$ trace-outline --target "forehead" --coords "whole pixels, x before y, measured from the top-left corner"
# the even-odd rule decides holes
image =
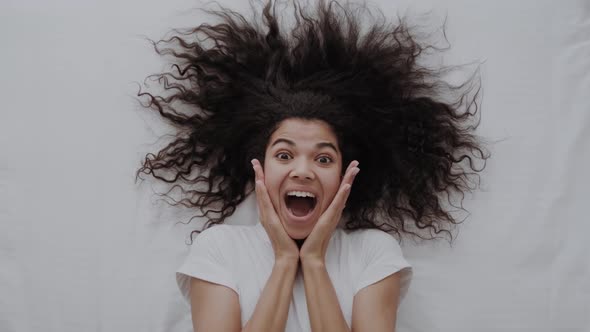
[[[333,130],[326,122],[319,120],[287,119],[280,123],[280,124],[270,137],[269,144],[272,144],[277,138],[286,138],[296,143],[299,142],[308,142],[312,143],[323,142],[330,142],[337,146],[337,138]]]

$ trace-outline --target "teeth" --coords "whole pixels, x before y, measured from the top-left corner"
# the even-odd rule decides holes
[[[306,197],[310,197],[315,198],[315,196],[313,193],[300,191],[291,191],[286,194],[289,196]]]

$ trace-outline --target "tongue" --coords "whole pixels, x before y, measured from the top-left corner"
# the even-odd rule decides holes
[[[299,197],[289,197],[288,202],[288,207],[293,214],[294,215],[298,217],[307,215],[312,209],[313,199],[309,198]]]

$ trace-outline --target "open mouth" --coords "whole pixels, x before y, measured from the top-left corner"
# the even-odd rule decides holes
[[[286,207],[294,216],[299,217],[304,217],[310,214],[314,209],[316,205],[317,201],[315,197],[308,193],[302,193],[299,192],[295,193],[288,193],[285,198]]]

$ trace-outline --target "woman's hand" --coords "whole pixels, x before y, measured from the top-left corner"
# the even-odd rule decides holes
[[[345,173],[338,190],[330,205],[320,217],[309,236],[306,239],[299,253],[299,257],[302,263],[324,263],[325,256],[330,239],[334,230],[337,226],[340,219],[354,179],[360,170],[357,166],[359,163],[355,160],[350,163]]]
[[[264,182],[264,173],[259,160],[253,159],[252,162],[255,174],[255,186],[258,208],[260,216],[260,221],[269,237],[275,254],[275,262],[280,261],[285,261],[297,264],[299,260],[299,249],[294,240],[290,238],[283,226],[270,199],[267,189]]]

